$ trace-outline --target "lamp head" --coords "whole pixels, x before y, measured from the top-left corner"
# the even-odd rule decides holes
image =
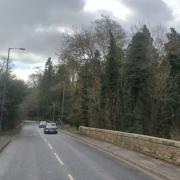
[[[23,48],[18,48],[21,50],[25,51],[27,49]]]

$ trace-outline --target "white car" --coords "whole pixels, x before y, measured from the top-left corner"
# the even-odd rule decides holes
[[[45,121],[40,121],[39,124],[39,128],[45,128],[47,122]]]
[[[58,133],[56,123],[46,123],[46,125],[44,129],[44,134],[57,134]]]

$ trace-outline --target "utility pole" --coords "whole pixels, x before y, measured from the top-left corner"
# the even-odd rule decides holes
[[[56,109],[55,105],[57,104],[53,103],[53,122],[55,122],[55,107]]]
[[[8,48],[8,54],[6,63],[6,67],[3,81],[3,87],[1,100],[0,109],[1,112],[0,117],[0,130],[2,129],[3,119],[4,121],[3,117],[4,119],[4,107],[6,100],[7,83],[8,78],[9,64],[10,57],[10,53],[12,49],[25,50],[25,48]]]
[[[64,109],[64,95],[65,87],[65,83],[63,83],[63,88],[62,101],[61,114],[61,126],[63,129],[63,123]]]

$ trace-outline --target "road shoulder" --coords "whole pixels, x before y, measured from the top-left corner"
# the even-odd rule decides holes
[[[0,153],[10,144],[17,134],[19,134],[19,132],[20,132],[23,125],[22,122],[21,124],[17,126],[14,130],[3,133],[1,131],[0,136]]]
[[[157,176],[163,179],[172,180],[178,180],[180,176],[180,168],[176,166],[160,160],[151,157],[146,155],[129,150],[106,142],[104,142],[94,139],[74,133],[65,130],[61,130],[59,131],[75,138],[77,140],[99,150],[105,152],[103,153],[107,153],[117,159],[126,163],[127,164],[139,169],[147,172]]]
[[[12,137],[10,136],[0,136],[0,153],[5,149],[12,140]]]

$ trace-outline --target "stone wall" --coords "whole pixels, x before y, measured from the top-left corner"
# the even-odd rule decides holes
[[[136,134],[122,132],[102,129],[92,128],[80,126],[79,130],[80,134],[88,136],[97,139],[111,143],[128,149],[134,150],[138,152],[144,153],[149,155],[169,162],[180,166],[180,141],[176,141],[165,139],[148,136]]]

